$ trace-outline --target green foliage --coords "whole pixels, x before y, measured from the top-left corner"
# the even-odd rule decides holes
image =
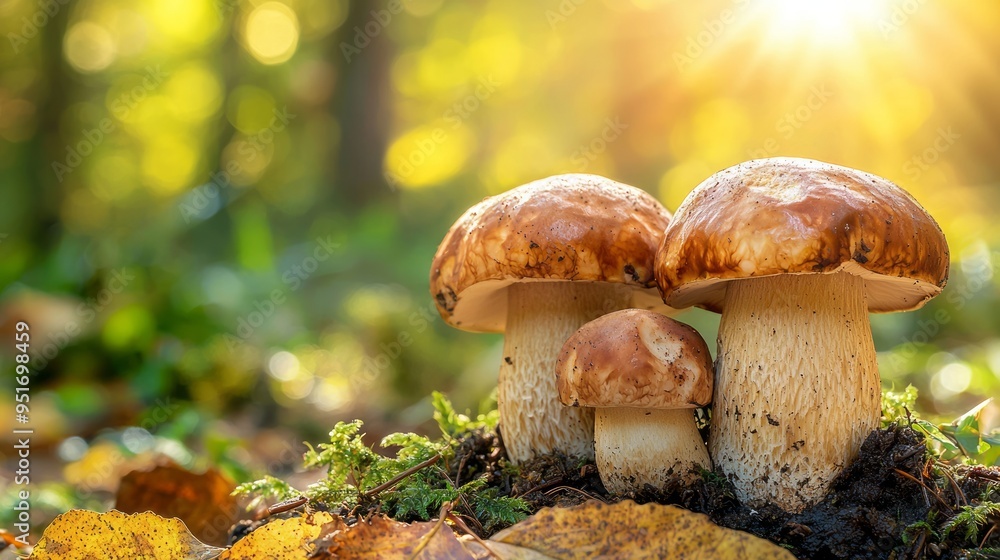
[[[902,534],[902,540],[904,544],[909,544],[919,537],[919,535],[924,534],[928,535],[935,540],[939,540],[938,536],[933,527],[928,521],[922,520],[911,524],[905,528]]]
[[[490,431],[495,430],[499,421],[498,411],[494,409],[484,414],[478,414],[474,420],[463,414],[457,413],[449,400],[441,392],[433,391],[432,396],[432,404],[434,408],[434,413],[433,417],[444,434],[449,437],[479,429]],[[495,406],[495,396],[490,397]]]
[[[962,539],[974,546],[978,546],[979,531],[984,525],[1000,522],[1000,503],[987,502],[982,504],[962,506],[959,510],[943,527],[943,537],[946,538],[954,532],[962,532]]]
[[[250,509],[254,508],[267,498],[272,498],[278,501],[286,500],[294,497],[300,494],[297,490],[293,488],[286,482],[270,475],[267,475],[258,480],[244,483],[237,486],[232,495],[243,496],[254,496],[254,498],[248,506]]]
[[[470,491],[465,492],[476,517],[481,520],[486,530],[492,530],[499,525],[510,525],[518,522],[526,518],[529,507],[528,503],[520,498],[503,496],[499,496],[499,488],[491,487],[474,492]],[[485,481],[480,478],[472,482]],[[470,485],[463,485],[464,489]]]
[[[913,422],[913,427],[926,435],[930,449],[943,460],[948,461],[959,459],[966,463],[989,465],[1000,465],[1000,431],[983,434],[980,430],[980,415],[990,400],[986,400],[950,423],[936,424],[916,418]]]
[[[891,390],[886,390],[882,392],[881,407],[881,427],[886,428],[893,424],[903,425],[908,424],[911,418],[911,414],[914,410],[915,404],[917,397],[917,389],[913,385],[909,385],[901,392],[895,392]]]
[[[437,466],[452,460],[461,441],[475,431],[495,429],[496,411],[477,415],[473,421],[468,415],[457,413],[445,395],[435,392],[432,398],[435,418],[444,436],[439,442],[413,433],[392,433],[379,442],[382,448],[398,447],[394,458],[382,456],[363,443],[362,421],[339,422],[329,434],[330,443],[321,443],[314,448],[310,445],[304,456],[304,467],[309,468],[327,468],[327,476],[307,488],[303,494],[313,502],[354,506],[365,500],[377,499],[383,511],[400,520],[428,520],[437,514],[446,502],[466,504],[483,526],[489,529],[514,523],[526,517],[529,507],[522,499],[499,496],[498,488],[486,488],[486,478],[476,478],[456,488],[446,471]],[[299,493],[283,482],[271,476],[241,486],[236,490],[238,494],[286,499]],[[375,495],[374,489],[397,478],[398,482]],[[419,467],[436,456],[441,458],[437,464]]]

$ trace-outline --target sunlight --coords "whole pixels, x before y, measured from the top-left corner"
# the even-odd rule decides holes
[[[887,2],[879,0],[763,0],[760,5],[761,10],[770,23],[769,38],[776,39],[798,38],[802,35],[806,35],[815,41],[834,43],[851,39],[859,30],[877,28],[878,22],[887,15]]]

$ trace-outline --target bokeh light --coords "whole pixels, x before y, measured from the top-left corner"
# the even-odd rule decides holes
[[[287,61],[295,52],[299,39],[299,27],[297,15],[287,6],[278,2],[265,2],[254,8],[247,17],[244,34],[248,49],[257,60],[264,64],[272,65]]]

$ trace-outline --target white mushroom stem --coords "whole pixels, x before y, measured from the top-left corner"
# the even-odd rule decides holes
[[[822,499],[834,477],[855,458],[864,439],[878,426],[880,411],[880,383],[868,314],[863,278],[842,272],[830,274],[785,275],[733,281],[728,286],[718,337],[719,347],[709,448],[715,462],[733,483],[741,500],[754,504],[772,502],[794,513]]]
[[[589,409],[565,407],[560,403],[554,376],[555,364],[562,345],[581,325],[603,314],[628,307],[631,299],[631,289],[620,284],[580,282],[537,282],[514,283],[508,289],[508,312],[503,354],[499,375],[498,404],[503,438],[509,459],[516,464],[537,456],[556,452],[593,459],[593,414]]]
[[[608,491],[618,494],[641,490],[647,483],[660,490],[669,479],[690,482],[699,477],[698,467],[711,470],[712,466],[706,446],[697,429],[692,408],[666,410],[635,408],[598,408],[596,415],[595,427],[596,461],[601,479]]]

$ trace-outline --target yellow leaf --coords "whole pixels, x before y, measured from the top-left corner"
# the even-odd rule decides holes
[[[299,517],[272,521],[260,527],[239,541],[221,555],[218,560],[253,560],[264,558],[275,560],[305,560],[314,548],[312,542],[320,536],[324,525],[334,522],[335,517],[325,512],[319,512]]]
[[[693,513],[682,508],[655,504],[638,505],[628,500],[612,505],[594,501],[568,508],[544,508],[530,518],[494,535],[491,540],[528,549],[558,560],[605,558],[676,558],[716,560],[755,559],[795,559],[788,551],[750,534],[717,526],[706,515]],[[505,559],[539,557],[512,551],[496,551]]]
[[[116,511],[101,514],[83,510],[72,510],[57,517],[44,531],[30,558],[34,560],[60,560],[69,558],[119,560],[171,560],[181,558],[207,560],[216,556],[223,550],[202,543],[192,536],[183,522],[175,518],[167,519],[149,512],[129,515]]]

